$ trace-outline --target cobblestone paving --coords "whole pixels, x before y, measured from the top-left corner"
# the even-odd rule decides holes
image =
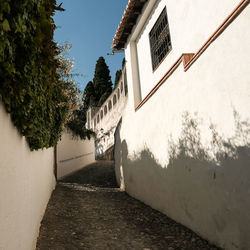
[[[159,212],[132,198],[125,193],[120,191],[116,185],[113,166],[113,163],[105,161],[93,164],[59,182],[50,200],[40,229],[40,233],[37,244],[37,250],[68,250],[87,249],[104,250],[108,249],[121,250],[133,249],[148,250],[158,249],[175,250],[187,249],[192,250],[199,249],[218,249],[199,237],[195,233],[175,222]]]

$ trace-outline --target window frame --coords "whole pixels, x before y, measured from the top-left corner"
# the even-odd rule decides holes
[[[167,13],[167,9],[166,6],[165,6],[156,21],[149,33],[149,38],[151,57],[152,70],[155,71],[164,60],[169,53],[172,49],[172,45],[170,31]]]

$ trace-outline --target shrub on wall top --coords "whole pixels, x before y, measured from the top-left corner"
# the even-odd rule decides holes
[[[32,150],[54,146],[60,137],[64,121],[69,108],[68,102],[70,97],[66,94],[67,86],[60,78],[57,70],[59,63],[57,56],[59,51],[53,40],[53,36],[55,27],[52,17],[56,8],[56,0],[6,0],[0,2],[0,92],[5,108],[11,115],[13,123],[17,127],[21,134],[25,136],[29,145]]]

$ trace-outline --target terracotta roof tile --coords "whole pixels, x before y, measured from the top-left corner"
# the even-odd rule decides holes
[[[148,0],[129,0],[126,8],[123,14],[122,18],[114,36],[112,46],[110,46],[114,49],[119,49],[123,48],[126,42],[128,37],[131,33],[132,29],[136,23],[137,19],[140,14],[143,7]]]

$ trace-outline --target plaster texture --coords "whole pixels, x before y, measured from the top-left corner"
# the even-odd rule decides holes
[[[66,132],[64,132],[61,139],[58,143],[57,148],[57,175],[58,179],[60,179],[65,176],[70,174],[82,168],[91,163],[95,162],[95,147],[94,140],[92,137],[90,140],[86,139],[87,140],[81,140],[78,138],[73,138],[71,134]]]
[[[115,133],[115,160],[117,181],[126,192],[193,230],[216,245],[228,250],[250,249],[250,178],[250,113],[250,80],[249,73],[250,63],[249,50],[250,36],[250,6],[248,5],[211,45],[203,53],[191,67],[184,73],[182,63],[145,104],[135,111],[137,104],[158,82],[182,53],[196,53],[222,22],[233,10],[240,1],[225,0],[221,1],[197,1],[191,4],[186,1],[155,1],[151,0],[145,7],[125,47],[125,53],[127,64],[128,87],[129,97],[127,106]],[[172,42],[172,50],[155,72],[151,70],[150,48],[147,44],[149,31],[166,4]]]
[[[31,152],[26,142],[24,137],[20,136],[10,119],[10,115],[6,113],[0,101],[0,129],[1,133],[0,138],[1,143],[0,148],[0,250],[30,250],[35,248],[37,238],[41,221],[48,201],[50,197],[51,193],[55,186],[54,167],[54,156],[53,149],[34,151]]]
[[[220,1],[215,0],[207,1],[194,0],[191,5],[189,0],[182,1],[152,0],[145,7],[144,14],[131,36],[130,41],[136,44],[137,52],[139,56],[137,58],[138,62],[137,65],[138,69],[133,69],[139,72],[139,78],[142,100],[161,78],[168,68],[170,68],[179,56],[183,53],[195,53],[201,46],[205,42],[236,6],[239,1],[226,0]],[[163,61],[155,71],[152,70],[149,37],[149,33],[165,6],[166,6],[172,45],[172,49],[165,60]]]

